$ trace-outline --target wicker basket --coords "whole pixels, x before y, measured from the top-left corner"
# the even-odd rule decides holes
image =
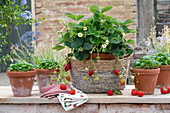
[[[121,70],[123,70],[123,69],[120,63],[116,60],[98,60],[98,61],[94,63],[96,68],[97,68],[98,72],[99,81],[100,82],[96,83],[92,80],[94,79],[93,77],[89,77],[89,80],[84,80],[84,76],[86,75],[87,77],[87,71],[86,73],[85,68],[89,68],[89,66],[90,60],[79,61],[75,59],[71,59],[71,71],[70,71],[72,79],[72,85],[76,88],[84,92],[89,93],[105,93],[109,89],[121,90],[125,88],[125,86],[121,86],[120,84],[120,80],[119,76],[115,75],[113,71],[117,68],[116,67]],[[125,68],[128,68],[130,63],[130,56],[123,59],[120,59],[123,64]],[[92,68],[94,69],[94,65]],[[106,79],[103,79],[104,78]]]

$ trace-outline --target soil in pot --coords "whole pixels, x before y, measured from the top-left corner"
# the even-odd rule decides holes
[[[48,86],[51,84],[49,83],[57,84],[57,81],[52,81],[52,77],[54,74],[55,69],[36,69],[36,79],[38,84],[39,90],[42,94],[41,88],[42,89],[44,87]]]
[[[31,94],[32,89],[34,81],[35,73],[35,71],[23,72],[17,72],[11,71],[13,72],[7,71],[7,74],[9,78],[13,93],[14,96],[17,97],[23,97],[30,96]]]
[[[135,82],[134,80],[135,88],[138,89],[140,91],[144,91],[146,95],[153,94],[155,89],[158,77],[158,75],[160,72],[160,68],[156,69],[132,69],[130,70],[133,76],[134,74],[135,78]]]
[[[115,60],[116,59],[114,55],[112,54],[107,54],[101,53],[99,54],[100,60]],[[97,53],[92,53],[92,59],[96,59],[97,55]],[[91,55],[90,53],[87,59],[88,60],[90,60],[91,56]],[[123,56],[125,57],[129,57],[131,55],[125,55],[127,56]],[[120,57],[120,59],[121,59],[121,58]]]
[[[170,86],[170,65],[162,65],[160,68],[160,74],[158,75],[157,86],[159,88],[166,86]]]

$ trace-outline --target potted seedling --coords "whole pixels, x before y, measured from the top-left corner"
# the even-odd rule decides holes
[[[32,89],[34,81],[35,74],[35,70],[32,68],[34,68],[33,65],[24,61],[18,61],[18,62],[14,64],[10,64],[9,68],[7,70],[7,74],[9,78],[13,93],[14,96],[17,97],[21,97],[30,96],[31,94]]]
[[[36,77],[40,92],[41,92],[42,87],[45,87],[53,84],[57,84],[58,76],[59,72],[60,72],[58,64],[55,60],[49,59],[43,59],[39,61],[37,66],[36,67]]]
[[[158,77],[158,75],[160,72],[160,67],[159,69],[160,64],[152,57],[148,56],[143,56],[142,58],[134,63],[134,65],[133,69],[130,69],[131,73],[135,76],[134,82],[136,89],[138,89],[140,91],[144,91],[145,94],[153,94],[155,89]]]
[[[160,73],[158,77],[157,83],[157,87],[161,88],[162,87],[166,86],[170,86],[170,55],[167,53],[159,53],[154,56],[154,57],[156,61],[158,61],[161,66],[160,67]]]

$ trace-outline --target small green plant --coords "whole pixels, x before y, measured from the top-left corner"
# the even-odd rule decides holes
[[[134,63],[134,67],[132,68],[136,69],[138,67],[142,69],[155,69],[160,67],[161,65],[161,63],[160,63],[153,58],[154,57],[148,56],[143,56],[142,58]]]
[[[31,64],[29,63],[28,63],[25,61],[18,61],[18,62],[14,64],[10,64],[10,67],[7,68],[7,70],[14,71],[18,72],[17,71],[21,72],[25,71],[29,71],[35,67]]]
[[[153,26],[152,24],[150,31],[150,35],[149,38],[148,36],[146,40],[139,43],[140,48],[142,46],[143,49],[145,53],[146,54],[150,56],[150,55],[154,55],[160,53],[160,52],[163,53],[169,53],[170,55],[170,27],[169,29],[167,25],[166,24],[162,30],[163,31],[158,33],[159,35],[157,38],[157,33],[155,24],[153,22]],[[142,45],[143,43],[144,47]]]
[[[43,59],[39,61],[37,66],[35,67],[38,69],[54,69],[59,68],[58,64],[55,60],[49,59]]]
[[[170,55],[167,53],[159,53],[155,55],[154,58],[157,62],[158,61],[161,65],[170,65]]]

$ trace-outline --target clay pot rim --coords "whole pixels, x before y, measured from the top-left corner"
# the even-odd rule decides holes
[[[112,60],[115,60],[115,55],[114,55],[111,53],[99,53],[99,55],[110,55],[114,56],[114,59]],[[132,56],[134,54],[126,54],[125,53],[124,58],[120,58],[120,57],[118,58],[122,59]],[[92,55],[97,55],[97,53],[92,53]],[[89,57],[91,55],[89,52]],[[87,57],[86,61],[88,59],[89,60]]]
[[[131,73],[138,73],[144,75],[145,74],[149,75],[158,74],[160,73],[160,68],[156,68],[158,69],[130,69]]]
[[[54,70],[58,68],[53,68],[55,69],[34,69],[37,70]]]
[[[163,71],[170,71],[170,65],[161,65],[160,70]]]
[[[16,72],[7,70],[7,73],[8,77],[34,77],[36,73],[36,71],[30,71]]]
[[[54,74],[54,71],[57,71],[58,68],[53,68],[55,69],[36,69],[36,75],[46,74],[46,75],[50,74]]]

